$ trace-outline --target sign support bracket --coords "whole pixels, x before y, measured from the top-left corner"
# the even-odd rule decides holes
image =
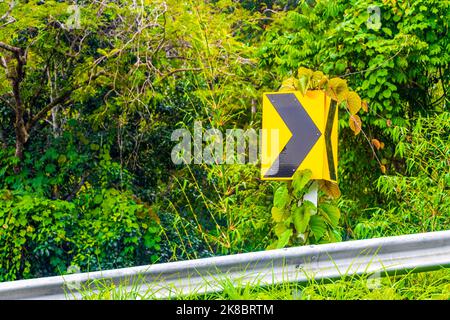
[[[309,190],[305,195],[303,200],[305,201],[307,200],[313,203],[316,207],[317,209],[318,203],[318,182],[314,180],[309,189]]]

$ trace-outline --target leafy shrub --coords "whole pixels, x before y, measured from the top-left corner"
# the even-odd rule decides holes
[[[333,242],[341,241],[341,236],[338,227],[340,216],[340,212],[338,208],[325,199],[321,201],[318,207],[314,204],[304,198],[311,185],[310,180],[311,170],[300,171],[295,173],[292,182],[284,182],[275,190],[274,201],[272,209],[272,218],[275,223],[274,232],[278,239],[270,245],[268,249],[282,248],[288,245],[298,245]]]
[[[164,205],[165,211],[172,213],[170,228],[175,229],[176,239],[180,239],[181,252],[187,251],[183,248],[191,248],[191,243],[182,239],[189,239],[195,235],[202,243],[201,257],[210,254],[229,254],[259,250],[264,250],[270,240],[270,209],[272,183],[262,182],[258,179],[259,173],[259,168],[253,165],[219,165],[205,166],[189,166],[178,173],[174,180],[170,196],[165,199]],[[194,251],[190,257],[199,257]]]
[[[13,280],[17,278],[27,278],[34,274],[45,275],[54,270],[64,271],[69,262],[65,252],[68,248],[71,241],[68,237],[67,231],[75,220],[75,204],[59,200],[51,200],[25,193],[19,192],[3,191],[0,196],[0,281]],[[57,270],[63,266],[63,270]]]
[[[403,122],[405,111],[411,116],[421,112],[433,112],[432,95],[428,94],[438,81],[448,85],[450,56],[448,52],[449,39],[447,35],[450,11],[448,2],[436,0],[417,0],[412,2],[398,1],[379,1],[373,4],[380,8],[380,28],[368,24],[371,14],[368,8],[371,4],[364,0],[338,0],[336,1],[318,1],[313,7],[304,2],[293,9],[273,16],[275,21],[268,27],[259,53],[261,66],[284,77],[290,72],[302,66],[320,70],[327,74],[348,77],[349,83],[371,106],[370,115],[381,114],[386,118],[392,119],[393,123]],[[373,125],[383,128],[387,128],[384,118],[372,119]],[[404,105],[408,100],[409,106]]]
[[[131,266],[138,263],[136,257],[139,250],[153,250],[153,254],[148,254],[146,263],[149,263],[157,259],[155,254],[159,249],[159,229],[155,224],[155,216],[151,208],[134,202],[127,194],[114,189],[102,189],[101,192],[83,193],[74,202],[79,209],[79,220],[71,235],[73,249],[69,252],[73,253],[73,263],[85,270],[96,269],[112,269],[120,267]]]
[[[397,235],[417,232],[428,232],[449,229],[450,213],[450,143],[449,139],[450,131],[450,113],[446,112],[435,116],[417,118],[411,128],[397,127],[393,131],[393,139],[397,142],[396,153],[397,158],[405,158],[406,174],[386,175],[379,178],[376,186],[385,197],[384,202],[379,209],[369,211],[370,216],[361,221],[355,228],[355,233],[358,238],[365,238],[379,236]]]
[[[347,79],[349,85],[368,103],[369,112],[361,115],[364,134],[352,139],[353,134],[348,128],[348,112],[340,113],[339,152],[339,167],[340,187],[345,198],[355,202],[354,211],[348,215],[356,220],[363,210],[378,206],[385,197],[376,187],[374,183],[387,168],[388,174],[395,174],[392,170],[399,161],[394,155],[396,144],[391,138],[391,132],[395,126],[405,127],[409,120],[419,116],[443,111],[442,102],[448,100],[449,68],[450,59],[449,50],[448,24],[450,11],[448,1],[430,0],[402,1],[378,1],[373,3],[363,0],[338,0],[332,1],[299,2],[290,6],[289,10],[278,8],[274,14],[269,13],[271,20],[265,29],[263,41],[259,45],[259,65],[272,76],[265,78],[268,87],[275,88],[281,84],[281,79],[294,75],[292,71],[300,67],[307,67]],[[372,5],[379,7],[381,28],[371,28],[368,23],[371,14],[368,9]],[[384,167],[380,166],[371,147],[372,137],[384,144],[376,153]]]
[[[65,273],[71,265],[77,265],[81,271],[91,271],[130,266],[140,263],[149,263],[156,260],[159,251],[160,229],[156,223],[157,219],[149,207],[137,203],[127,194],[114,189],[106,189],[99,192],[92,191],[83,193],[72,202],[48,199],[21,191],[3,191],[0,195],[0,281]]]

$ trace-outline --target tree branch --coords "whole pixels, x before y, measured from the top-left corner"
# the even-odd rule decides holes
[[[48,61],[42,73],[42,75],[40,78],[40,82],[38,88],[31,98],[28,104],[29,107],[35,105],[36,102],[45,86],[45,82],[48,80],[47,75],[47,74],[49,67],[49,63]]]
[[[22,50],[20,48],[12,46],[0,41],[0,49],[3,49],[13,53],[17,55],[21,55],[20,54]]]
[[[41,109],[37,114],[33,116],[27,124],[26,127],[28,131],[40,120],[44,118],[50,110],[57,106],[66,102],[70,99],[72,92],[73,92],[79,89],[84,85],[89,83],[90,81],[94,80],[105,72],[101,71],[96,74],[90,77],[89,80],[84,83],[78,85],[69,89],[67,89],[51,102]]]
[[[50,103],[48,104],[43,108],[34,116],[33,116],[27,124],[26,127],[28,131],[36,124],[36,122],[40,120],[46,116],[49,111],[58,105],[63,103],[70,98],[71,93],[78,88],[73,88],[65,91]]]
[[[73,189],[71,193],[64,198],[65,201],[71,201],[77,194],[81,189],[85,183],[87,178],[88,178],[89,174],[90,173],[84,173],[81,178],[81,180],[78,185],[76,185],[74,189]]]
[[[8,100],[1,96],[0,95],[0,100],[4,102],[6,106],[10,108],[13,111],[15,111],[15,109],[12,105]]]
[[[0,66],[1,66],[5,69],[7,68],[7,64],[5,58],[2,56],[0,56]]]
[[[202,68],[179,68],[181,69],[176,69],[171,71],[167,74],[162,77],[161,81],[169,77],[174,74],[182,72],[186,72],[193,71],[197,72],[202,71]]]
[[[0,17],[0,21],[6,20],[8,17],[8,20],[2,25],[0,27],[1,28],[7,25],[16,21],[16,19],[10,15],[15,5],[15,1],[11,1],[9,5],[9,8],[7,12]]]

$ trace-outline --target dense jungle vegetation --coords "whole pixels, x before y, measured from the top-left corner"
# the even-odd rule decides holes
[[[450,70],[449,1],[431,0],[398,1],[336,0],[143,0],[53,1],[16,1],[0,0],[0,281],[108,269],[262,250],[269,248],[426,232],[450,229]],[[204,129],[261,129],[262,94],[288,86],[307,90],[324,78],[320,85],[325,91],[345,85],[339,111],[339,190],[320,190],[320,215],[281,226],[275,208],[286,184],[261,180],[259,164],[207,164],[173,165],[171,132],[180,128],[192,129],[196,121],[202,121]],[[346,110],[348,92],[356,92],[357,110]],[[296,183],[300,194],[308,181],[306,173]]]

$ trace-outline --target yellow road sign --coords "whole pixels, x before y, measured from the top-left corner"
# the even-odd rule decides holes
[[[338,120],[337,102],[326,96],[323,91],[309,91],[304,95],[298,91],[265,93],[263,97],[262,163],[261,174],[263,180],[290,180],[296,171],[308,169],[312,171],[312,179],[322,179],[337,182]]]

